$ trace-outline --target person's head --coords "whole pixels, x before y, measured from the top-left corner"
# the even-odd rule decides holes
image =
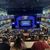
[[[8,41],[8,39],[4,37],[3,38],[3,43],[7,43]]]
[[[39,35],[39,40],[43,40],[43,35]]]
[[[16,48],[20,48],[21,44],[21,39],[18,37],[15,42],[14,47]]]

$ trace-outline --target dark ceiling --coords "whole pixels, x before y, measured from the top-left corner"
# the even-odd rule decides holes
[[[39,11],[43,9],[45,7],[49,5],[50,5],[50,0],[0,0],[0,8],[6,9],[8,12],[8,13],[12,14],[17,12],[18,13],[24,11],[25,12],[30,11],[32,12],[33,11],[35,10]],[[31,11],[31,10],[32,10],[32,11]]]

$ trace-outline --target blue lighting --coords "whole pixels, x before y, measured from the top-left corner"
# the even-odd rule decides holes
[[[36,21],[36,16],[29,16],[25,19],[24,20],[23,16],[17,16],[19,17],[15,17],[15,22],[13,23],[15,27],[15,28],[24,29],[28,29],[36,27],[37,26],[35,25],[40,23]]]
[[[21,24],[21,26],[30,26],[30,21],[22,21]]]
[[[11,23],[14,24],[15,24],[15,22]]]

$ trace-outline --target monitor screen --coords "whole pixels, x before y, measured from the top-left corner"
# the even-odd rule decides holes
[[[32,25],[32,20],[20,20],[19,23],[20,27],[31,27]]]

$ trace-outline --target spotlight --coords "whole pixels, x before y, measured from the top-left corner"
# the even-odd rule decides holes
[[[38,24],[41,22],[37,21],[37,25]]]
[[[16,24],[14,22],[11,24]]]

